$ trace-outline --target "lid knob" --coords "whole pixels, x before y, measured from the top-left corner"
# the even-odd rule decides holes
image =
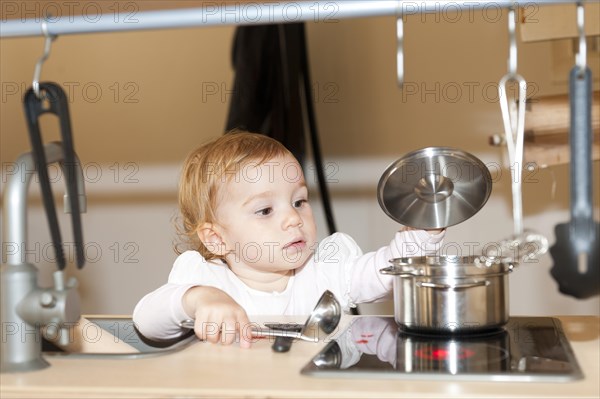
[[[444,201],[450,196],[451,196],[454,189],[454,185],[451,179],[448,178],[441,175],[433,174],[429,174],[419,180],[414,188],[414,191],[417,196],[423,200],[430,203],[436,203]]]

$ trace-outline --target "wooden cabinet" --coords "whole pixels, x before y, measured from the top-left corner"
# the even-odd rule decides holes
[[[568,94],[530,99],[528,102],[525,120],[524,159],[525,164],[532,162],[541,167],[568,163],[570,159],[569,138],[570,111]],[[600,106],[598,106],[600,98],[600,92],[596,91],[593,95],[592,122],[593,140],[593,147],[592,152],[594,161],[600,159]]]
[[[575,4],[541,5],[532,3],[530,4],[524,3],[524,5],[520,10],[519,16],[521,40],[525,42],[533,41],[552,40],[578,37],[576,13],[576,8]],[[593,3],[589,2],[584,5],[585,13],[585,30],[586,36],[595,36],[600,35],[600,3]]]

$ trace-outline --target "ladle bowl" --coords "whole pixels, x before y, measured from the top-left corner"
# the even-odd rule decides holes
[[[306,321],[300,334],[303,340],[318,342],[320,338],[323,338],[333,332],[338,325],[342,314],[341,306],[333,294],[328,290],[324,292]]]

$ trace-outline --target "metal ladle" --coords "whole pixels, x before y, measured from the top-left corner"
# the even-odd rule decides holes
[[[318,342],[319,339],[333,332],[339,323],[341,316],[341,306],[333,294],[327,290],[322,295],[312,312],[309,316],[300,332],[274,329],[253,328],[251,331],[252,337],[265,337],[269,336],[278,337],[283,337],[291,339],[298,339],[310,342]],[[179,325],[184,328],[194,329],[194,319],[187,319],[180,322]]]
[[[532,230],[523,228],[522,187],[522,173],[523,165],[525,120],[527,89],[527,81],[517,73],[517,54],[515,9],[511,8],[508,16],[510,49],[509,47],[508,73],[501,78],[498,88],[499,92],[499,101],[501,108],[512,181],[511,185],[514,228],[513,235],[501,241],[498,248],[499,252],[491,255],[505,257],[522,263],[533,262],[548,251],[548,241],[545,236]],[[515,102],[509,102],[507,89],[509,82],[518,85],[518,94]]]
[[[328,290],[324,292],[306,321],[300,334],[300,339],[318,342],[320,338],[323,338],[333,332],[338,325],[342,314],[341,306],[333,294],[333,293]]]

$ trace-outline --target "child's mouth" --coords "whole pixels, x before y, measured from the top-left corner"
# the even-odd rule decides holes
[[[293,248],[296,249],[303,249],[305,246],[305,241],[303,240],[296,240],[287,244],[282,248],[287,249]]]

